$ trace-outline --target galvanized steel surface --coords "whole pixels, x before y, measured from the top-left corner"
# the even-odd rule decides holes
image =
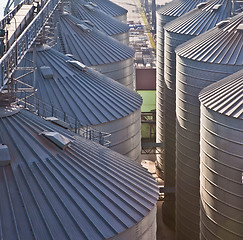
[[[243,39],[242,34],[241,25],[243,21],[243,12],[234,17],[228,22],[223,23],[223,22],[216,27],[197,38],[184,44],[177,48],[176,53],[181,56],[196,61],[212,63],[216,64],[239,65],[243,65],[242,50],[242,43]]]
[[[1,142],[5,143],[10,149],[11,165],[0,168],[1,210],[1,218],[5,220],[1,222],[1,235],[3,239],[91,239],[107,239],[129,230],[135,226],[141,227],[140,222],[148,221],[147,227],[151,226],[156,218],[155,209],[158,195],[156,182],[148,172],[140,166],[121,155],[99,145],[84,139],[48,122],[29,112],[24,110],[9,117],[0,118]],[[64,150],[59,149],[56,145],[39,133],[44,131],[53,131],[61,133],[65,137],[72,139],[72,143]],[[135,237],[142,233],[138,232]]]
[[[57,38],[58,49],[65,54],[72,54],[75,59],[79,61],[88,66],[91,66],[100,72],[126,86],[131,89],[133,89],[134,81],[134,71],[133,62],[134,50],[101,32],[94,28],[84,21],[78,19],[68,14],[64,14],[60,16],[58,28],[58,40]]]
[[[176,59],[175,48],[179,45],[208,30],[216,25],[216,23],[230,16],[231,14],[231,2],[227,0],[214,0],[207,3],[201,8],[197,8],[170,22],[164,26],[164,94],[162,97],[164,104],[164,116],[163,120],[164,128],[163,132],[164,142],[164,159],[163,163],[164,167],[164,177],[165,187],[175,188],[175,164],[176,158],[175,154],[176,150],[176,81]],[[175,206],[171,202],[170,204],[174,208],[167,211],[173,221],[175,221]],[[222,6],[217,10],[211,10],[219,4]],[[165,200],[164,209],[166,205],[169,205]],[[174,200],[171,199],[170,202]]]
[[[127,22],[127,9],[124,8],[120,6],[109,0],[85,0],[86,2],[90,2],[96,5],[103,11],[107,14],[108,14],[125,23]]]
[[[164,93],[163,94],[164,82],[164,28],[163,30],[164,25],[182,15],[197,7],[195,6],[204,0],[175,0],[163,6],[158,10],[156,15],[157,19],[157,27],[156,31],[157,39],[156,47],[157,51],[156,64],[157,68],[156,94],[156,139],[157,142],[163,142],[163,128],[164,130],[163,122],[164,110],[163,101],[164,101],[163,97]],[[157,167],[161,175],[164,175],[163,156],[157,156]]]
[[[89,126],[96,125],[102,131],[114,134],[112,138],[115,142],[111,142],[111,147],[123,154],[127,154],[135,159],[139,160],[140,154],[140,127],[141,117],[139,114],[142,102],[142,98],[135,92],[128,89],[124,86],[101,74],[87,67],[83,71],[78,69],[67,61],[73,60],[53,49],[46,47],[39,47],[37,51],[36,87],[38,90],[36,94],[39,99],[47,104],[56,108],[64,112],[68,115],[79,120],[85,126]],[[53,77],[47,80],[43,75],[40,68],[44,66],[49,66],[53,73]],[[33,75],[29,74],[20,80],[31,85],[33,84]],[[30,66],[30,62],[28,59],[32,60],[32,52],[29,52],[26,59],[22,63],[22,67]],[[117,147],[117,142],[119,142],[119,147]],[[18,72],[20,74],[25,72]]]
[[[201,173],[200,191],[201,197],[201,206],[200,210],[201,216],[200,220],[201,228],[201,240],[218,239],[226,240],[233,239],[239,240],[243,238],[243,209],[242,205],[243,193],[243,182],[242,178],[243,160],[243,108],[242,97],[243,75],[243,70],[205,88],[200,94],[199,98],[201,102],[201,124],[200,135],[201,149],[200,147]]]
[[[102,11],[98,8],[82,0],[72,0],[71,9],[71,13],[76,17],[82,20],[88,20],[99,30],[127,45],[129,44],[129,27],[127,24],[123,23],[109,15],[108,15]]]
[[[176,204],[177,239],[199,239],[199,211],[200,207],[199,202],[200,200],[199,191],[199,151],[200,153],[199,144],[200,132],[199,128],[200,120],[200,105],[198,99],[198,94],[203,88],[232,74],[242,69],[243,51],[242,47],[243,37],[243,32],[237,29],[243,18],[243,13],[231,19],[229,23],[220,28],[217,27],[179,46],[176,50],[177,57],[176,72],[176,119],[177,123],[176,128]],[[202,52],[210,46],[215,46],[215,48],[211,48],[211,52],[207,52],[207,56]],[[210,56],[218,56],[215,58],[210,58]],[[198,55],[193,54],[198,51]],[[201,53],[197,50],[201,49]],[[220,50],[222,54],[218,54]]]

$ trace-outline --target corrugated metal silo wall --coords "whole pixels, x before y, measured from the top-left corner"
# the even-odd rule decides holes
[[[140,159],[141,153],[141,111],[139,108],[138,110],[123,118],[109,122],[93,126],[96,130],[98,130],[106,132],[111,134],[111,138],[110,139],[111,143],[110,148],[111,149],[128,157],[133,160],[135,160],[139,162],[142,160]]]
[[[156,240],[156,228],[157,230],[156,216],[157,208],[155,204],[155,207],[151,210],[149,214],[142,219],[141,221],[131,228],[124,232],[120,234],[115,236],[114,238],[110,238],[110,240],[129,240],[129,239],[133,240],[137,239],[138,240]]]
[[[111,37],[128,46],[129,46],[129,32],[130,31],[126,32],[114,35],[111,35]]]
[[[114,18],[124,23],[127,23],[127,14],[125,14],[118,16],[114,16]]]
[[[201,145],[201,152],[200,156],[201,160],[201,181],[200,185],[201,201],[201,219],[200,223],[201,227],[201,239],[209,240],[218,239],[227,240],[231,239],[238,240],[243,239],[243,187],[242,180],[243,158],[243,120],[227,116],[211,110],[207,108],[202,104],[201,107],[201,129],[200,133]]]
[[[164,138],[163,137],[163,120],[164,112],[163,101],[164,89],[163,91],[164,85],[164,34],[164,30],[163,28],[165,24],[175,19],[176,17],[167,16],[160,14],[157,12],[156,16],[157,26],[157,32],[156,30],[157,38],[156,48],[157,53],[156,60],[156,142],[163,142]],[[158,171],[156,172],[163,178],[164,178],[164,174],[163,155],[158,154],[157,156],[156,165]]]
[[[176,64],[176,59],[175,48],[179,45],[185,42],[193,37],[193,36],[178,34],[170,32],[164,30],[164,112],[163,123],[164,127],[163,131],[164,149],[164,157],[163,161],[164,169],[164,182],[165,188],[175,189],[175,163],[176,141],[175,137],[176,133],[176,117],[175,113],[176,109],[175,98]],[[165,220],[168,221],[168,225],[175,226],[175,198],[174,194],[165,193],[165,201],[163,205],[163,215]]]
[[[134,66],[134,62],[133,58],[130,58],[117,62],[101,65],[95,66],[91,66],[91,68],[92,68],[107,76],[124,85],[129,88],[129,89],[134,90],[134,80],[135,82],[134,75],[134,70],[135,72]]]
[[[203,62],[199,62],[184,58],[177,55],[176,70],[176,154],[176,223],[177,239],[199,239],[199,213],[200,209],[199,178],[200,173],[199,168],[200,161],[199,156],[200,148],[199,150],[200,123],[200,106],[198,96],[200,90],[212,83],[224,78],[241,69],[241,66],[234,65],[212,64]]]

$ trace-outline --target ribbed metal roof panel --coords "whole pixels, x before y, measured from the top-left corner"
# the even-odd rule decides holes
[[[199,97],[201,103],[209,109],[233,118],[243,119],[243,70],[242,70],[211,85],[205,88],[200,92]]]
[[[22,240],[33,239],[107,239],[124,231],[135,225],[145,217],[156,206],[157,194],[157,187],[155,181],[149,173],[139,165],[125,157],[106,148],[75,135],[71,132],[49,123],[30,112],[22,110],[20,112],[9,117],[0,118],[1,141],[9,146],[11,158],[11,165],[0,168],[0,198],[1,220],[0,231],[3,239],[18,239]],[[64,136],[73,140],[71,144],[64,150],[60,149],[41,134],[44,131],[53,131],[58,132]]]
[[[119,16],[126,14],[127,14],[128,11],[124,8],[118,5],[111,1],[107,0],[84,0],[89,3],[90,2],[95,4],[96,5],[103,11],[107,14],[108,14],[114,17]]]
[[[181,16],[186,13],[193,9],[200,3],[204,1],[205,0],[173,0],[172,2],[168,3],[164,6],[163,6],[156,12],[159,14],[169,16]]]
[[[174,32],[179,34],[192,35],[198,35],[212,28],[219,22],[231,16],[232,6],[232,2],[227,0],[213,0],[206,3],[203,7],[197,8],[169,23],[163,28],[170,32]]]
[[[135,92],[128,89],[124,86],[105,76],[87,67],[85,71],[80,70],[68,63],[72,59],[55,50],[48,47],[42,47],[37,50],[37,63],[36,80],[37,95],[41,100],[73,117],[75,117],[85,125],[95,125],[119,119],[128,115],[139,109],[141,107],[142,101],[141,97]],[[53,78],[49,79],[45,79],[42,74],[40,68],[43,66],[49,66],[53,73]],[[28,52],[26,57],[22,62],[21,66],[27,67],[30,66],[30,59],[32,59],[32,52]],[[33,85],[33,78],[31,75],[27,75],[21,80],[24,82]],[[18,71],[20,75],[22,73]]]
[[[119,34],[124,33],[129,31],[129,27],[127,24],[123,23],[109,15],[108,15],[102,11],[98,8],[91,5],[84,1],[80,0],[73,0],[71,5],[72,13],[74,16],[82,20],[88,20],[95,25],[96,28],[104,32],[110,36]],[[88,9],[93,9],[91,10]]]
[[[60,16],[59,33],[60,36],[58,40],[61,46],[60,50],[67,53],[71,53],[75,58],[84,64],[88,66],[93,66],[112,63],[121,61],[127,59],[134,57],[134,50],[129,47],[110,37],[94,28],[84,21],[78,19],[69,14],[65,14]],[[83,28],[79,26],[85,27]]]
[[[176,49],[176,53],[180,56],[197,61],[219,64],[238,65],[243,65],[243,31],[238,28],[242,25],[243,17],[243,12],[233,17],[224,24],[220,24],[214,28],[187,42],[181,45]]]

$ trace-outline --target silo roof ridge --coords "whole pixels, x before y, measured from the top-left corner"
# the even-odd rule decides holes
[[[177,55],[197,61],[207,62],[211,63],[233,65],[237,65],[241,66],[243,63],[243,50],[242,46],[243,38],[243,31],[237,30],[238,26],[242,23],[243,19],[243,12],[231,18],[228,18],[229,22],[227,22],[221,26],[220,24],[217,26],[177,47],[175,51]]]
[[[84,20],[88,20],[94,24],[96,28],[104,32],[109,35],[117,35],[123,33],[125,33],[129,31],[129,27],[127,24],[123,23],[109,15],[108,15],[102,11],[98,8],[94,8],[93,11],[89,11],[83,6],[88,3],[81,1],[73,0],[73,4],[71,5],[72,13],[74,16]]]
[[[210,85],[202,90],[199,95],[199,99],[203,105],[212,110],[218,112],[227,116],[243,120],[243,69],[215,83]]]
[[[96,125],[102,123],[109,122],[127,116],[140,108],[142,103],[140,95],[124,86],[105,76],[87,67],[85,71],[80,70],[72,65],[67,61],[72,59],[53,49],[48,48],[45,50],[37,50],[37,75],[36,88],[38,89],[37,96],[46,103],[57,108],[72,117],[76,118],[85,126]],[[53,75],[53,79],[45,79],[39,69],[42,66],[48,66],[52,69]],[[24,82],[32,84],[32,78],[26,76]],[[28,66],[29,62],[23,60],[21,66]],[[27,58],[31,59],[32,53],[27,53]]]
[[[198,35],[210,29],[216,25],[216,23],[227,18],[231,16],[232,6],[231,2],[227,0],[211,0],[213,1],[206,2],[204,6],[201,8],[196,8],[180,17],[168,23],[163,27],[167,31],[176,33],[181,34],[194,35]],[[216,10],[212,10],[217,6],[219,7]]]
[[[170,16],[181,16],[186,13],[193,9],[199,4],[202,2],[205,2],[205,0],[175,0],[163,6],[159,9],[157,11],[158,14]]]
[[[81,238],[94,239],[106,239],[114,236],[137,224],[154,208],[158,195],[157,185],[151,174],[144,169],[127,158],[95,143],[85,139],[59,127],[25,110],[21,110],[20,112],[10,117],[0,118],[0,126],[1,136],[11,150],[11,165],[0,168],[0,176],[2,189],[0,197],[1,201],[4,205],[4,209],[1,213],[5,220],[1,227],[4,231],[11,226],[11,231],[8,231],[8,239],[47,239],[51,237],[57,239],[77,239]],[[60,149],[39,133],[44,129],[59,133],[75,140],[64,150]],[[13,221],[17,224],[9,224]]]
[[[66,52],[73,54],[76,59],[88,66],[93,66],[112,63],[121,61],[130,58],[134,57],[134,50],[127,46],[99,31],[91,27],[90,31],[83,31],[77,27],[76,23],[80,23],[84,22],[70,15],[62,15],[60,18],[60,23],[59,28],[61,29],[58,34],[62,35],[63,42],[64,48],[69,50]],[[88,24],[85,25],[89,28]]]

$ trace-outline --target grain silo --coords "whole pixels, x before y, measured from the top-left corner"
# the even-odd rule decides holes
[[[199,132],[200,106],[198,96],[200,90],[209,85],[242,69],[243,55],[242,43],[243,41],[243,33],[242,28],[243,12],[230,19],[218,23],[216,27],[185,43],[176,48],[176,54],[177,59],[176,68],[176,118],[177,122],[176,129],[176,217],[177,235],[178,239],[198,239],[199,237],[199,177]]]
[[[101,32],[86,22],[78,19],[69,14],[60,14],[57,36],[58,34],[57,41],[58,50],[66,54],[71,54],[73,58],[88,66],[93,68],[105,75],[126,86],[130,89],[134,89],[134,50]]]
[[[164,170],[164,180],[165,188],[175,188],[175,163],[176,141],[175,137],[176,127],[176,118],[175,114],[176,110],[176,96],[175,92],[176,86],[176,61],[175,48],[179,45],[212,28],[220,21],[230,16],[232,11],[232,5],[230,1],[226,0],[212,0],[199,5],[197,8],[170,22],[164,26],[164,96],[162,97],[164,101],[163,135],[164,139],[164,156],[163,160]],[[175,199],[168,194],[166,194],[165,201],[163,205],[163,216],[167,221],[171,220],[170,226],[175,224]]]
[[[99,73],[47,46],[41,46],[34,49],[34,54],[31,50],[22,62],[21,67],[26,69],[30,68],[32,59],[34,55],[36,59],[36,70],[34,76],[35,79],[33,83],[33,74],[29,74],[25,71],[17,71],[20,77],[22,74],[21,82],[33,86],[37,89],[37,98],[40,102],[36,103],[34,98],[27,99],[37,106],[38,110],[44,116],[48,114],[48,117],[55,112],[54,116],[62,120],[70,118],[70,123],[73,129],[76,124],[76,119],[83,126],[90,126],[100,131],[109,133],[111,134],[110,141],[111,141],[110,148],[137,161],[140,161],[141,145],[141,109],[142,99],[136,92],[128,89],[124,86],[105,76]],[[26,97],[22,94],[21,97]]]
[[[243,239],[243,173],[243,104],[242,100],[243,82],[243,70],[234,74],[203,89],[199,95],[201,104],[200,137],[200,194],[201,198],[200,215],[201,240],[219,239],[226,240],[231,239],[238,240]]]
[[[88,3],[83,0],[72,0],[71,5],[71,11],[72,15],[73,15],[81,20],[87,20],[92,24],[99,30],[103,32],[121,42],[127,45],[129,45],[129,27],[127,24],[123,23],[111,16],[107,14],[91,3],[90,2]]]
[[[87,2],[97,6],[103,11],[107,14],[110,15],[120,21],[127,23],[127,9],[124,8],[109,0],[84,0]]]
[[[1,220],[1,238],[7,240],[18,239],[22,240],[47,239],[71,239],[75,240],[82,239],[98,240],[109,239],[129,240],[138,239],[156,239],[156,204],[158,195],[156,182],[148,171],[129,159],[111,150],[72,133],[43,119],[28,111],[12,106],[0,108],[0,180]]]
[[[163,94],[164,82],[164,28],[165,24],[179,17],[193,9],[200,3],[205,0],[174,0],[168,3],[164,6],[157,10],[156,17],[157,30],[156,33],[157,36],[156,49],[157,54],[156,59],[156,142],[163,142],[164,138],[163,136],[164,122],[163,118],[164,114],[163,98],[164,92]],[[157,172],[163,179],[164,172],[163,155],[158,155],[156,163],[157,167]]]

